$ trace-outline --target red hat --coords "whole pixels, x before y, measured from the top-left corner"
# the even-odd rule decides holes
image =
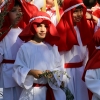
[[[49,29],[45,39],[43,40],[45,41],[52,45],[56,43],[57,39],[58,41],[60,37],[59,36],[55,26],[53,25],[50,19],[50,17],[47,13],[40,11],[38,11],[38,12],[34,14],[34,15],[30,20],[29,24],[27,26],[21,33],[19,36],[22,40],[26,42],[30,40],[31,40],[34,35],[35,33],[36,35],[35,27],[33,26],[37,24],[35,23],[40,23],[44,22],[48,24],[49,24]]]
[[[73,45],[78,45],[78,43],[75,28],[74,30],[73,20],[72,13],[73,15],[73,10],[80,5],[84,6],[83,7],[83,16],[80,22],[76,23],[78,28],[79,28],[80,34],[82,41],[83,45],[85,45],[89,43],[92,38],[92,37],[89,26],[88,25],[85,15],[86,11],[86,8],[83,3],[82,0],[64,0],[63,4],[63,8],[64,12],[62,15],[61,19],[57,26],[57,29],[60,34],[62,34],[61,38],[60,39],[60,40],[57,45],[58,45],[59,51],[64,51],[69,50],[71,49]]]

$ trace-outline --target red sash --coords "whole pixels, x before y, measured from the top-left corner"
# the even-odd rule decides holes
[[[71,63],[65,63],[64,69],[65,68],[78,68],[82,66],[83,66],[83,61],[79,62]]]
[[[46,86],[47,88],[46,96],[46,100],[55,100],[54,94],[52,88],[47,84],[39,84],[35,83],[34,82],[33,87],[37,87]]]
[[[3,59],[4,60],[0,63],[9,63],[13,64],[15,61],[15,60]]]

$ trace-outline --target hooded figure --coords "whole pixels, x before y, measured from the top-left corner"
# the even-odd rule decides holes
[[[59,48],[59,51],[66,51],[71,49],[73,45],[77,45],[79,44],[77,40],[76,32],[74,28],[73,21],[73,17],[72,17],[74,9],[79,6],[82,5],[83,9],[83,15],[81,21],[77,22],[76,25],[78,27],[80,34],[80,35],[82,42],[83,45],[87,45],[90,41],[92,37],[91,33],[90,28],[88,25],[87,20],[85,15],[86,13],[86,8],[83,3],[82,0],[73,0],[75,1],[69,0],[64,0],[63,4],[63,8],[64,12],[63,13],[60,21],[57,26],[57,30],[58,30],[60,34],[62,34],[61,40],[60,40],[58,44]]]
[[[60,40],[59,40],[57,45],[61,55],[63,62],[64,66],[64,70],[66,70],[66,71],[70,77],[70,79],[67,79],[65,78],[66,81],[65,86],[69,88],[74,97],[74,100],[88,100],[88,92],[85,84],[83,80],[82,81],[82,76],[84,69],[86,63],[88,59],[88,52],[87,45],[92,39],[92,33],[88,24],[87,21],[85,14],[86,14],[86,8],[83,3],[82,0],[64,0],[63,4],[63,8],[64,12],[61,17],[61,19],[57,26],[57,29],[60,35],[61,35]]]
[[[2,22],[1,26],[2,24],[2,27],[0,27],[0,31],[2,34],[0,36],[0,41],[7,35],[12,26],[12,24],[9,18],[8,13],[8,12],[10,12],[11,11],[13,7],[16,2],[19,2],[23,13],[21,16],[22,16],[22,18],[18,24],[18,26],[22,29],[24,29],[29,22],[29,21],[33,14],[38,11],[38,8],[36,6],[29,3],[24,0],[10,0],[5,4],[4,8],[1,9],[3,9],[8,8],[6,9],[6,13],[5,11],[5,10],[1,12],[2,17],[4,15],[2,15],[4,11],[6,14],[7,13],[4,17],[5,18],[1,20],[0,23]],[[34,9],[34,12],[33,11]]]
[[[0,34],[0,64],[1,62],[0,67],[0,88],[3,88],[3,99],[6,100],[18,100],[21,92],[22,88],[18,86],[18,85],[14,80],[12,77],[14,62],[16,57],[17,52],[19,48],[23,42],[18,36],[19,36],[19,35],[22,31],[22,27],[24,28],[21,22],[23,22],[23,9],[24,11],[27,10],[23,8],[24,4],[26,3],[24,3],[22,7],[22,3],[21,5],[22,2],[19,2],[18,0],[10,0],[6,3],[8,4],[7,7],[6,11],[7,13],[4,17],[4,20],[3,25],[0,30],[0,32],[3,34]],[[1,12],[0,14],[2,15],[3,12],[5,12],[5,11]],[[27,14],[29,16],[27,13],[28,12],[24,13],[25,14]],[[30,7],[28,6],[27,6],[28,8]],[[37,9],[36,6],[35,8]],[[26,5],[28,5],[27,3]],[[29,9],[28,11],[30,11]],[[30,15],[31,17],[31,14]]]
[[[99,67],[100,63],[100,54],[99,56],[100,52],[100,42],[98,45],[98,41],[94,38],[96,37],[93,37],[94,42],[96,46],[96,50],[95,50],[90,58],[87,63],[85,68],[83,76],[83,80],[84,80],[86,84],[88,89],[89,89],[89,100],[99,100],[100,97],[99,88],[100,90],[99,86],[100,82],[99,84],[100,80],[100,70],[99,72],[100,68],[100,65]],[[98,30],[97,31],[95,34],[100,34],[100,29]]]

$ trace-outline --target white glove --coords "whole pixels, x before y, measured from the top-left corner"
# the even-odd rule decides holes
[[[41,9],[44,5],[44,0],[34,0],[34,4],[40,11],[40,7]]]

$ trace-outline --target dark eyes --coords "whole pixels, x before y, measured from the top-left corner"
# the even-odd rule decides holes
[[[37,24],[37,27],[42,27],[42,25],[41,24]],[[50,26],[44,24],[43,26],[47,28]]]
[[[16,12],[18,11],[16,9],[12,9],[11,12]],[[19,13],[22,13],[22,11],[20,10],[18,10]]]
[[[37,24],[37,27],[41,27],[41,25],[39,24]]]
[[[11,11],[11,12],[15,12],[16,10],[14,7]]]
[[[10,11],[13,12],[22,12],[21,8],[17,7],[15,7]]]
[[[83,11],[82,7],[81,9],[78,9],[74,10],[74,12]]]

